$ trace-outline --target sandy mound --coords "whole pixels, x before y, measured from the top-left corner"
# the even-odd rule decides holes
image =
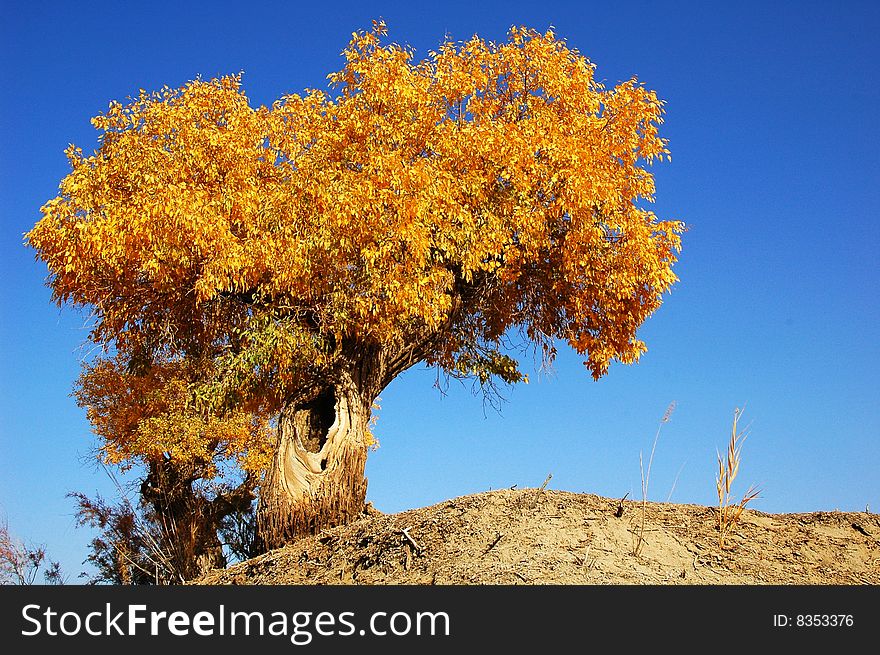
[[[206,575],[196,584],[360,584],[369,585],[414,584],[461,585],[488,584],[778,584],[847,585],[880,583],[880,515],[864,512],[823,512],[774,515],[746,509],[721,550],[716,522],[717,510],[706,506],[648,502],[643,516],[641,501],[624,501],[554,490],[525,489],[492,491],[456,498],[428,507],[387,515],[377,514],[299,541],[261,556]],[[639,532],[644,538],[637,548]]]

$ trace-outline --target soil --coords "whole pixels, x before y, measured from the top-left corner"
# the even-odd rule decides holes
[[[326,585],[331,584],[396,585],[400,584],[473,585],[603,584],[608,585],[880,585],[880,515],[867,512],[827,512],[772,514],[746,509],[720,544],[717,507],[610,499],[594,495],[536,489],[504,489],[455,498],[427,507],[387,515],[374,510],[353,523],[324,531],[258,557],[208,574],[195,582],[204,585]]]

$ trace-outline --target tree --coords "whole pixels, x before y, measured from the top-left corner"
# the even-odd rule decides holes
[[[198,368],[189,360],[163,361],[154,353],[148,363],[120,353],[85,364],[73,394],[80,406],[85,407],[94,432],[101,438],[103,461],[126,469],[136,465],[143,471],[137,504],[129,501],[118,484],[123,500],[115,506],[77,494],[79,523],[100,529],[102,535],[93,540],[91,560],[99,569],[98,580],[124,584],[179,583],[228,564],[221,534],[230,522],[249,513],[260,475],[271,461],[271,424],[259,414],[230,409],[222,415],[198,410],[191,402],[190,388],[199,378]]]
[[[553,33],[514,27],[503,44],[475,37],[465,43],[446,42],[420,62],[409,49],[385,41],[385,24],[375,22],[372,30],[353,33],[342,70],[327,76],[338,91],[286,95],[269,107],[252,108],[236,75],[141,94],[126,105],[116,102],[92,122],[101,133],[98,151],[88,156],[72,145],[67,151],[72,169],[26,239],[48,265],[53,298],[60,304],[93,308],[92,338],[116,353],[98,364],[116,370],[124,388],[135,387],[159,369],[181,399],[176,408],[141,419],[134,410],[132,430],[110,425],[104,436],[110,454],[203,450],[251,451],[257,429],[217,440],[211,427],[253,421],[273,424],[272,460],[261,480],[258,525],[268,547],[349,520],[363,510],[371,406],[383,388],[412,365],[424,363],[451,377],[474,377],[482,386],[526,380],[504,340],[514,338],[551,362],[561,341],[582,355],[594,379],[606,374],[611,362],[634,363],[647,348],[635,333],[671,288],[683,224],[660,218],[644,207],[656,190],[646,165],[669,154],[659,132],[664,102],[633,78],[608,90],[595,79],[593,64]]]

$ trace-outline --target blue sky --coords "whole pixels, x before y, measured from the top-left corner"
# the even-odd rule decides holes
[[[369,500],[389,513],[491,488],[537,486],[552,473],[551,488],[616,497],[640,495],[639,453],[648,454],[661,417],[671,401],[677,406],[660,434],[650,480],[649,499],[712,505],[716,450],[725,448],[734,409],[746,405],[743,422],[752,426],[735,492],[755,483],[763,490],[753,508],[768,512],[880,509],[880,386],[880,348],[874,332],[880,320],[880,227],[880,86],[875,66],[880,57],[880,5],[869,2],[465,2],[201,3],[179,2],[7,3],[0,32],[0,89],[0,367],[0,513],[17,535],[46,545],[72,579],[83,569],[91,532],[75,527],[69,491],[114,495],[110,481],[95,464],[89,425],[69,394],[87,348],[82,314],[50,305],[44,267],[21,242],[68,169],[63,150],[71,141],[89,152],[97,143],[88,119],[130,95],[202,77],[244,71],[244,89],[255,105],[268,104],[285,93],[323,87],[351,33],[382,16],[394,41],[410,44],[421,58],[445,37],[503,39],[511,24],[554,30],[596,64],[598,77],[610,85],[636,75],[668,102],[663,134],[669,139],[673,162],[656,165],[657,213],[689,224],[677,272],[682,279],[640,332],[650,349],[637,366],[613,366],[608,376],[595,383],[574,354],[562,349],[554,373],[506,392],[500,413],[454,382],[442,396],[429,369],[409,370],[382,394],[377,431],[381,446],[368,460]]]

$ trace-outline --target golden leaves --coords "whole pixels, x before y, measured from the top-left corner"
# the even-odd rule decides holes
[[[74,392],[77,403],[85,408],[94,433],[102,439],[102,454],[106,461],[117,464],[128,464],[137,459],[148,461],[167,457],[179,462],[192,462],[202,465],[206,479],[216,474],[220,459],[232,459],[246,472],[259,473],[268,465],[274,441],[269,421],[262,412],[241,410],[219,411],[198,402],[194,394],[200,373],[190,361],[141,363],[118,354],[114,359],[102,359],[85,366]]]
[[[449,371],[468,359],[483,373],[515,379],[506,362],[467,355],[480,348],[492,353],[507,330],[520,329],[541,346],[562,339],[584,356],[594,377],[603,375],[612,361],[634,362],[646,348],[635,334],[677,278],[671,270],[680,247],[681,222],[662,220],[641,207],[656,191],[647,165],[670,154],[659,133],[664,107],[657,95],[634,79],[607,89],[595,79],[595,66],[553,33],[513,27],[506,42],[445,42],[419,62],[408,48],[385,42],[386,25],[377,21],[369,31],[355,32],[343,53],[343,69],[329,75],[335,95],[316,90],[285,96],[268,107],[251,107],[237,74],[139,95],[126,104],[114,102],[92,122],[101,133],[100,149],[87,157],[72,145],[67,151],[72,169],[26,239],[48,266],[55,299],[96,308],[96,341],[139,344],[184,359],[196,353],[219,361],[232,348],[259,354],[262,367],[287,385],[332,364],[324,350],[328,340],[389,346],[440,331],[425,357]],[[291,329],[292,341],[277,340],[271,350],[262,340],[266,315]],[[176,432],[195,435],[205,427],[181,418]]]

